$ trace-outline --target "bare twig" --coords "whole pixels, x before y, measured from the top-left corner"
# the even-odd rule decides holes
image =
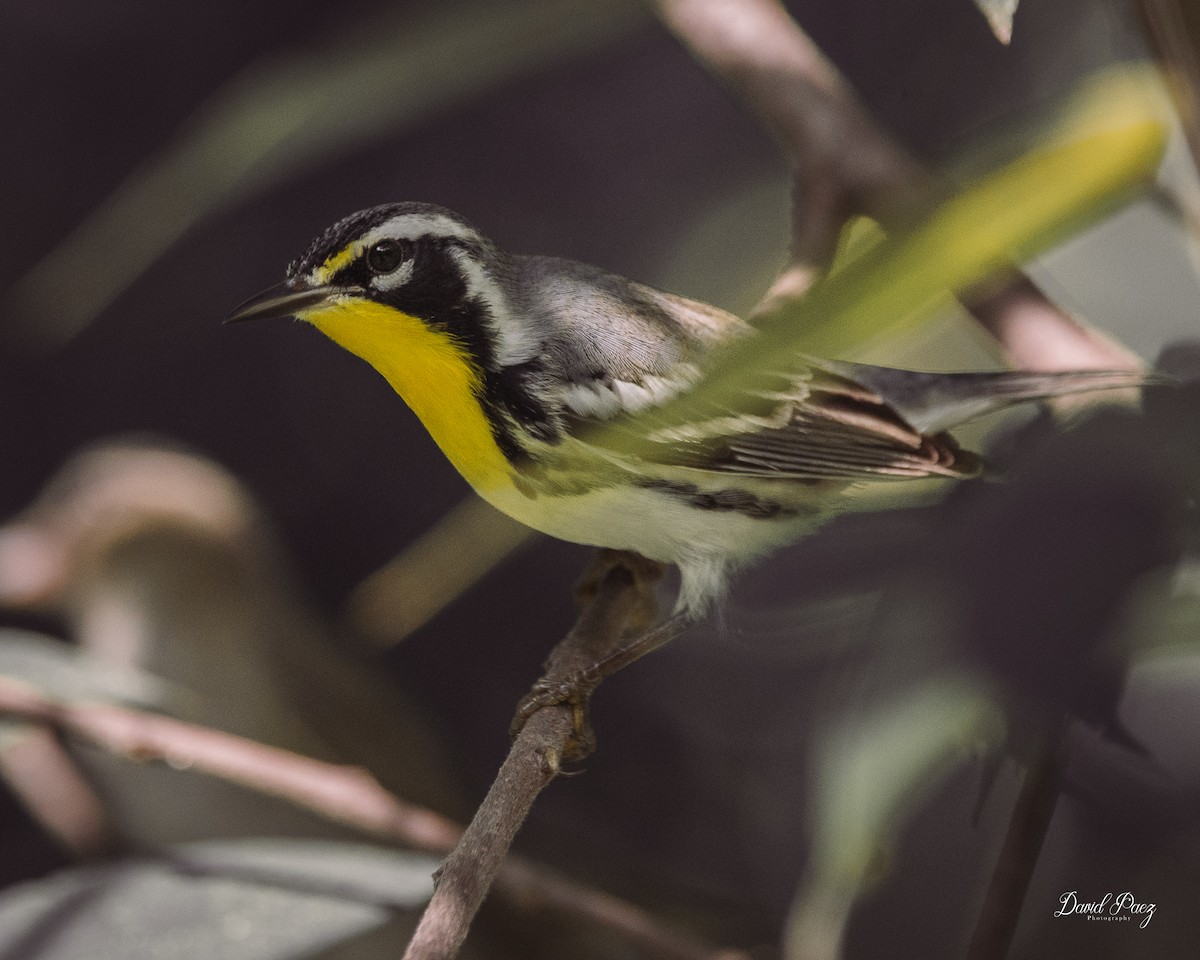
[[[656,0],[660,18],[708,69],[731,86],[780,142],[793,168],[793,259],[756,308],[756,315],[776,314],[806,291],[830,262],[841,227],[851,215],[869,215],[890,229],[903,228],[911,215],[937,193],[934,179],[869,116],[838,72],[777,0]],[[1128,350],[1093,331],[1054,305],[1025,277],[1015,272],[1008,280],[965,298],[968,308],[1000,344],[1013,365],[1032,370],[1141,367],[1141,360]]]
[[[1136,354],[1112,338],[1078,320],[1055,305],[1024,275],[1014,274],[1007,282],[990,292],[964,297],[964,302],[975,318],[998,342],[1014,367],[1046,371],[1088,369],[1140,369],[1144,363]],[[1078,404],[1079,398],[1063,397],[1056,404],[1067,407]]]
[[[1029,884],[1056,806],[1062,774],[1062,727],[1058,725],[1044,733],[1033,747],[1020,793],[1013,809],[1008,829],[981,909],[967,954],[967,960],[1004,960],[1009,950]]]
[[[0,676],[0,714],[20,718],[58,730],[136,761],[160,761],[217,777],[282,799],[365,833],[410,847],[438,854],[450,851],[464,833],[459,825],[427,809],[402,802],[382,787],[366,770],[327,763],[230,734],[131,709],[96,703],[68,703],[57,701],[20,682]],[[527,910],[550,909],[591,922],[622,935],[667,960],[738,960],[742,954],[718,951],[668,927],[637,906],[577,882],[539,864],[509,856],[501,865],[495,882],[498,893]]]

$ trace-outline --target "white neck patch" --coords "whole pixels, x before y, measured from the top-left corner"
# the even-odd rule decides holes
[[[449,252],[459,266],[466,284],[469,298],[480,300],[487,309],[487,322],[493,345],[495,360],[501,366],[517,365],[533,359],[540,352],[540,340],[522,319],[513,314],[508,299],[496,278],[464,248],[451,247]]]

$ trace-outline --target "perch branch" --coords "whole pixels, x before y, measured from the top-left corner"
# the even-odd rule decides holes
[[[793,245],[791,261],[754,311],[759,316],[781,312],[812,285],[831,260],[841,228],[850,216],[866,214],[890,229],[902,229],[913,211],[928,203],[938,189],[935,179],[871,118],[839,73],[778,0],[655,0],[660,19],[706,68],[733,89],[779,142],[793,170]],[[1049,301],[1027,278],[1015,271],[1003,283],[963,296],[967,308],[998,342],[1012,365],[1027,369],[1140,368],[1143,362],[1129,350],[1083,325]]]
[[[538,794],[560,773],[564,759],[578,756],[581,732],[580,705],[565,703],[547,706],[531,714],[517,732],[508,755],[486,797],[460,841],[439,872],[437,886],[405,954],[405,960],[448,960],[456,955],[506,853]],[[644,618],[647,598],[635,570],[609,557],[600,560],[602,572],[593,586],[575,626],[549,656],[554,669],[568,675],[603,658],[604,652],[619,648],[626,625]]]

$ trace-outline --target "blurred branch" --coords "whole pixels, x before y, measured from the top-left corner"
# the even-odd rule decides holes
[[[733,89],[779,143],[793,170],[793,236],[791,262],[756,309],[764,313],[783,301],[801,295],[818,278],[832,258],[842,224],[852,215],[863,214],[886,221],[898,196],[907,196],[925,180],[916,163],[875,124],[855,99],[847,83],[777,0],[656,0],[659,14],[665,24],[702,64]]]
[[[0,713],[49,727],[136,761],[164,761],[177,768],[195,770],[289,802],[366,833],[419,850],[445,854],[464,835],[459,825],[429,810],[399,801],[363,769],[327,763],[240,737],[150,713],[93,702],[66,702],[50,698],[28,685],[0,675]],[[510,856],[494,871],[497,891],[527,910],[552,909],[619,933],[665,960],[739,960],[740,954],[720,952],[666,926],[633,904],[576,882],[538,864]],[[529,722],[535,729],[565,710],[546,710]],[[8,776],[21,772],[15,767],[7,767]]]
[[[433,813],[398,801],[364,769],[325,763],[241,737],[154,714],[101,703],[57,701],[20,682],[0,676],[0,712],[45,724],[137,761],[159,760],[181,769],[192,769],[298,804],[332,820],[424,850],[438,851],[449,847],[457,837],[452,824]]]
[[[379,569],[357,586],[349,601],[347,617],[354,632],[382,646],[394,645],[421,627],[515,551],[534,538],[536,532],[502,514],[473,494],[437,521],[435,525],[388,564]]]
[[[1180,3],[1176,0],[1137,0],[1137,7],[1142,18],[1149,41],[1165,71],[1166,81],[1174,102],[1194,164],[1200,167],[1200,59],[1196,47],[1200,19],[1194,6]]]
[[[1043,732],[1027,762],[1025,776],[967,953],[967,960],[1004,960],[1008,953],[1030,882],[1055,810],[1062,778],[1063,727],[1060,723]]]
[[[963,301],[976,320],[1002,347],[1014,366],[1035,370],[1124,369],[1137,370],[1144,366],[1143,359],[1119,342],[1069,314],[1054,304],[1024,275],[1016,274],[992,292],[966,297]],[[1053,401],[1053,405],[1062,408],[1089,402],[1087,397],[1064,397]]]
[[[913,210],[927,203],[938,188],[933,178],[867,114],[839,73],[777,0],[656,0],[660,18],[708,69],[734,89],[779,141],[793,168],[793,245],[791,261],[754,311],[761,318],[781,314],[809,289],[830,262],[842,227],[851,215],[868,215],[892,229],[904,227]],[[998,341],[1014,366],[1034,370],[1097,368],[1138,368],[1143,364],[1131,351],[1092,331],[1054,305],[1023,276],[1013,275],[1003,284],[965,298],[968,309]]]
[[[29,813],[66,849],[81,858],[100,856],[115,847],[116,834],[104,802],[75,764],[52,730],[38,724],[9,722],[0,733],[0,774]]]
[[[1019,0],[974,0],[976,6],[984,16],[994,36],[1003,44],[1008,45],[1011,41],[1013,30],[1013,20]]]

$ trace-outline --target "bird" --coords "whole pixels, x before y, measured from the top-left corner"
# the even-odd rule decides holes
[[[949,430],[973,418],[1019,403],[1071,393],[1141,386],[1147,377],[1138,370],[925,373],[803,355],[763,377],[726,407],[699,406],[683,421],[655,425],[654,412],[701,381],[712,358],[728,345],[756,335],[753,325],[731,313],[576,261],[506,252],[457,212],[426,202],[398,202],[360,210],[327,227],[287,269],[285,281],[237,306],[227,323],[290,315],[307,322],[378,371],[414,412],[458,473],[490,505],[534,529],[562,540],[635,553],[681,571],[674,616],[687,622],[702,618],[723,598],[736,571],[803,535],[844,505],[848,490],[868,482],[937,477],[955,479],[978,475],[982,460],[956,443]],[[636,451],[612,441],[621,427],[640,434]]]

